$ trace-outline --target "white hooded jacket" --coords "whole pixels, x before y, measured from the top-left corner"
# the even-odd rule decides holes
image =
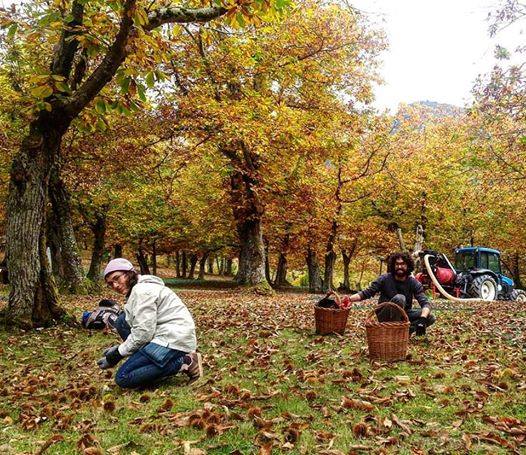
[[[164,285],[162,279],[152,275],[140,275],[137,284],[133,287],[129,297],[124,307],[126,321],[131,329],[131,335],[117,348],[122,356],[129,356],[150,342],[172,349],[176,349],[187,353],[195,351],[197,346],[194,321],[187,307],[173,291]]]

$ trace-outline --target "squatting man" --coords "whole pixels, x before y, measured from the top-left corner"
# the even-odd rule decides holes
[[[387,266],[387,273],[381,275],[366,289],[350,296],[351,303],[371,298],[380,292],[378,303],[393,302],[405,310],[410,322],[410,333],[414,332],[419,336],[425,335],[427,327],[433,324],[436,319],[431,313],[430,301],[425,294],[422,284],[411,275],[414,269],[414,261],[408,253],[400,252],[395,252],[388,257]],[[385,307],[376,311],[379,322],[392,321],[399,321],[403,318],[400,313],[393,308]],[[417,300],[422,309],[412,309],[413,299]]]

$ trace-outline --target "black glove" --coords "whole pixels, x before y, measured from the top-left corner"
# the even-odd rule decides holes
[[[101,369],[107,369],[113,367],[119,363],[124,357],[119,353],[118,348],[118,344],[104,351],[104,357],[98,360],[97,363]]]
[[[416,335],[419,336],[423,336],[426,334],[427,322],[427,318],[423,317],[420,317],[416,322],[415,326],[416,328]]]

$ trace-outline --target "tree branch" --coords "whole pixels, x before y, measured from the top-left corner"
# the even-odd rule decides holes
[[[51,73],[57,75],[61,75],[67,80],[71,71],[74,58],[79,43],[75,36],[82,32],[77,27],[81,26],[83,21],[84,7],[84,2],[78,0],[74,0],[71,9],[72,19],[66,26],[62,34],[60,41],[57,46],[54,55],[53,61],[51,67]]]
[[[76,117],[88,103],[92,101],[95,97],[112,78],[127,55],[126,45],[133,25],[133,14],[136,4],[136,0],[126,0],[123,8],[123,12],[119,30],[113,43],[102,61],[90,76],[81,86],[77,92],[65,106],[65,112],[72,118]]]
[[[146,30],[152,30],[166,23],[179,23],[202,22],[207,22],[223,15],[229,11],[225,8],[221,7],[189,8],[181,7],[174,7],[172,8],[161,8],[148,14],[149,23],[145,27]]]

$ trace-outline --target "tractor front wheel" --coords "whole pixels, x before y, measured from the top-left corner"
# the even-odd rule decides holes
[[[515,301],[526,302],[526,291],[518,289],[514,289],[511,294],[511,300]]]
[[[495,280],[489,275],[482,275],[475,277],[471,284],[469,292],[472,297],[481,299],[482,300],[491,301],[496,299],[497,295],[497,285]]]

